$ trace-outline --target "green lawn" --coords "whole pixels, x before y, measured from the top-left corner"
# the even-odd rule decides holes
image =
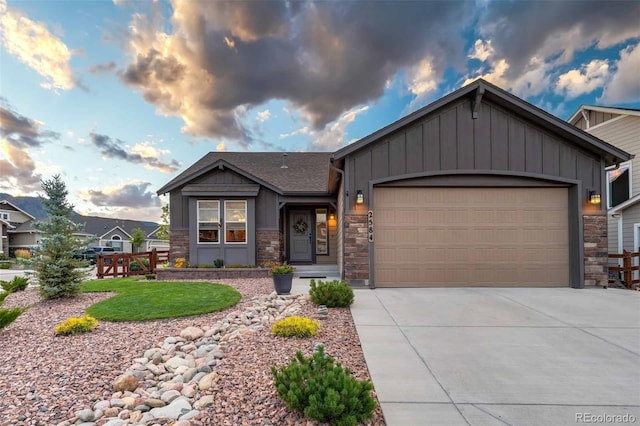
[[[138,321],[180,317],[220,311],[235,305],[241,298],[240,293],[232,287],[226,285],[206,283],[138,281],[138,278],[119,278],[90,281],[83,283],[81,288],[83,292],[115,292],[119,294],[89,307],[86,313],[100,320],[113,321]]]

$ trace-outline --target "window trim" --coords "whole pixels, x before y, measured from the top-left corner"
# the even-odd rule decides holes
[[[633,190],[633,164],[631,160],[624,162],[620,163],[618,168],[628,166],[629,186],[629,192],[627,200],[623,201],[623,202],[627,201],[632,198]],[[609,177],[609,173],[614,170],[610,170],[605,173],[606,187],[606,193],[607,209],[611,209],[615,207],[611,205],[612,200],[611,199],[611,195]]]
[[[329,244],[330,240],[328,223],[329,209],[327,208],[316,208],[314,214],[315,212],[315,237],[314,242],[315,240],[315,244],[314,250],[315,248],[316,255],[325,256],[329,256]],[[323,213],[323,211],[325,216],[324,227],[326,232],[324,237],[326,250],[323,252],[318,252],[318,241],[319,237],[318,232],[318,215]]]
[[[224,239],[224,243],[230,245],[248,245],[248,205],[247,200],[243,199],[238,200],[234,199],[229,200],[224,200],[224,222],[225,226]],[[245,221],[243,222],[236,222],[227,220],[227,203],[244,203]],[[244,242],[230,241],[227,240],[227,231],[226,233],[227,224],[244,224],[245,239]]]
[[[1,212],[0,213],[0,219],[7,221],[10,221],[10,213],[8,212],[3,212],[5,211]]]
[[[196,226],[197,244],[208,245],[219,245],[221,242],[220,233],[223,232],[222,227],[221,215],[220,208],[220,200],[202,199],[204,200],[197,200],[196,211]],[[218,241],[200,241],[200,206],[201,202],[213,202],[217,204],[218,216],[218,223],[217,221],[218,229]],[[206,222],[214,224],[217,222]]]

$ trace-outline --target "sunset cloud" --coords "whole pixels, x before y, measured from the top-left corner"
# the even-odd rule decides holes
[[[89,134],[92,143],[101,151],[102,155],[108,158],[114,158],[136,164],[141,164],[145,167],[167,173],[175,172],[179,169],[181,165],[178,161],[174,159],[166,163],[158,157],[169,152],[165,150],[158,150],[149,143],[145,142],[136,145],[128,150],[125,142],[118,139],[113,140],[110,136],[94,133]]]
[[[0,0],[0,39],[6,50],[20,61],[41,75],[44,79],[40,86],[49,89],[69,90],[77,84],[75,80],[69,63],[73,54],[64,42],[50,32],[44,23],[33,21],[18,10],[7,6],[6,0]]]

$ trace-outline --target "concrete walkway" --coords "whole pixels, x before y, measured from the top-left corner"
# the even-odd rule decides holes
[[[570,425],[581,424],[640,423],[640,292],[609,289],[549,289],[434,288],[430,289],[357,289],[352,312],[371,376],[388,425]]]

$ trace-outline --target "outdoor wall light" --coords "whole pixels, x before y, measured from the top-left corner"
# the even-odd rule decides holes
[[[330,221],[331,220],[335,220],[335,215],[332,211],[332,213],[330,213],[328,217]]]
[[[601,202],[601,195],[595,191],[589,191],[588,194],[589,203],[592,204],[600,204]]]
[[[356,204],[363,204],[364,202],[364,196],[362,190],[357,190],[356,197]]]

